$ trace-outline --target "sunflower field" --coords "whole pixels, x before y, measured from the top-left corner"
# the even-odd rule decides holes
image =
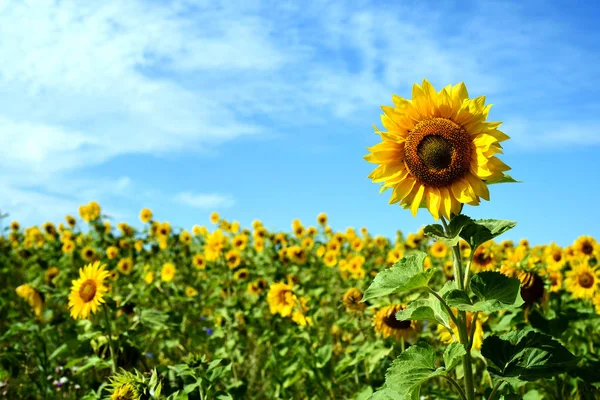
[[[393,98],[394,106],[383,108],[381,142],[370,148],[365,160],[377,165],[369,177],[391,191],[391,201],[416,214],[420,210],[430,212],[435,221],[414,234],[398,230],[395,238],[373,235],[366,227],[335,232],[324,212],[310,222],[293,220],[289,231],[274,231],[258,220],[246,227],[212,212],[208,224],[184,228],[173,226],[146,208],[140,211],[141,229],[113,221],[94,200],[79,208],[78,218],[67,214],[64,222],[23,227],[15,220],[0,235],[0,397],[8,399],[325,399],[506,399],[600,399],[600,245],[593,237],[581,236],[566,248],[555,244],[532,247],[525,238],[518,243],[499,237],[517,224],[513,221],[469,218],[465,207],[490,198],[488,185],[515,182],[506,172],[510,168],[497,158],[508,135],[498,130],[499,122],[486,122],[489,109],[482,97],[470,99],[463,83],[437,91],[426,81],[413,87],[413,99]]]

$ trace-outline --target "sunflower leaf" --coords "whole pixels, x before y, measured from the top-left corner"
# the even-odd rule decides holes
[[[579,359],[571,353],[557,341],[550,336],[531,330],[515,331],[499,336],[488,336],[484,341],[480,352],[488,361],[488,372],[513,384],[525,381],[532,381],[542,378],[548,378],[576,367]]]
[[[522,183],[522,181],[518,181],[513,178],[509,175],[508,174],[504,174],[501,178],[493,180],[486,181],[484,182],[488,185],[494,184],[509,183]]]
[[[444,326],[449,327],[449,319],[450,317],[447,311],[436,297],[430,295],[428,298],[420,299],[410,302],[407,308],[398,312],[396,315],[396,320],[411,320],[422,321],[424,320],[436,322]],[[447,282],[444,286],[438,293],[442,299],[455,283],[451,282]]]
[[[386,373],[386,379],[384,387],[385,394],[392,398],[408,399],[413,398],[418,393],[420,385],[427,380],[436,376],[442,375],[447,370],[443,367],[436,367],[435,361],[436,357],[434,349],[427,342],[421,341],[410,347],[396,358]],[[390,391],[400,396],[394,397],[387,393]],[[383,400],[387,397],[381,397]]]
[[[515,278],[510,278],[496,271],[484,271],[473,276],[470,280],[470,288],[480,301],[473,305],[474,309],[469,311],[482,311],[487,313],[521,306],[524,302],[520,294],[520,281]]]
[[[455,246],[459,241],[461,231],[474,221],[472,219],[464,215],[460,214],[453,218],[448,225],[448,230],[447,234],[441,224],[430,224],[424,228],[424,233],[428,236],[444,243],[450,246]]]
[[[455,342],[449,345],[445,350],[443,356],[446,372],[452,369],[461,362],[462,357],[467,353],[463,345]]]
[[[375,298],[395,293],[405,292],[420,288],[426,287],[436,270],[432,268],[424,271],[424,261],[427,255],[419,250],[408,254],[393,266],[378,273],[369,287],[365,292],[363,297],[362,302]]]
[[[460,237],[464,239],[470,246],[473,252],[482,244],[490,240],[515,227],[517,223],[515,221],[501,220],[484,219],[482,220],[473,220],[467,225],[462,228],[460,232]]]

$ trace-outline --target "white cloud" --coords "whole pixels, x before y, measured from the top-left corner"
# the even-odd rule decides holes
[[[196,194],[189,192],[183,192],[178,194],[174,198],[175,201],[181,204],[196,208],[208,210],[232,207],[235,203],[231,196],[218,194]]]

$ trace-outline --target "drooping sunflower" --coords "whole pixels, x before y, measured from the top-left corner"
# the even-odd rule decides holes
[[[583,299],[591,299],[597,291],[598,285],[600,282],[600,270],[596,270],[590,266],[587,262],[580,262],[572,267],[572,269],[566,273],[565,288],[571,293],[573,297]]]
[[[381,333],[384,338],[392,337],[398,340],[403,337],[406,340],[413,338],[417,332],[417,321],[403,320],[396,320],[396,313],[406,308],[406,306],[399,304],[395,304],[393,305],[387,306],[380,309],[373,318],[373,325],[377,333]]]
[[[351,288],[346,291],[343,297],[343,303],[345,307],[347,312],[364,311],[366,307],[366,303],[360,303],[363,297],[363,293],[359,289],[355,288]]]
[[[105,266],[98,261],[94,263],[86,265],[84,268],[80,269],[80,277],[76,280],[72,281],[73,285],[69,297],[69,301],[68,305],[70,309],[70,314],[74,319],[87,318],[91,313],[95,313],[100,305],[104,302],[104,294],[109,290],[104,284],[104,280],[109,276],[109,272],[105,270]]]
[[[459,214],[463,203],[477,206],[481,198],[489,201],[489,193],[486,182],[501,179],[509,168],[494,155],[503,152],[500,143],[510,137],[497,129],[501,122],[486,122],[491,105],[485,106],[485,95],[470,100],[464,83],[446,87],[438,93],[425,78],[422,85],[413,84],[412,101],[395,95],[392,96],[395,107],[383,106],[382,124],[388,131],[374,131],[382,137],[382,142],[368,149],[371,153],[364,157],[369,162],[380,165],[368,176],[375,182],[383,182],[382,190],[393,189],[390,204],[399,203],[416,215],[419,207],[424,204],[436,220],[441,216],[451,219],[451,214]]]

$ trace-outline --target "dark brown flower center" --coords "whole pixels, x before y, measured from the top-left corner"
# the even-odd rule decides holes
[[[594,277],[591,273],[585,272],[579,276],[578,281],[581,287],[587,289],[591,288],[594,284]]]
[[[79,290],[79,295],[82,300],[87,303],[91,301],[95,296],[97,287],[95,281],[91,279],[88,279],[82,284]]]
[[[593,250],[593,246],[589,242],[585,242],[582,247],[582,251],[585,255],[589,255],[592,254]]]
[[[397,320],[395,316],[396,312],[397,311],[393,311],[383,318],[383,322],[389,327],[396,330],[400,330],[409,329],[411,326],[411,321],[409,320]]]
[[[432,118],[418,123],[410,133],[405,144],[405,162],[412,174],[423,184],[436,187],[444,187],[463,177],[469,169],[471,158],[471,140],[466,130],[449,119],[441,118]]]
[[[555,262],[559,262],[562,258],[562,254],[560,252],[556,252],[553,254],[553,258]]]

